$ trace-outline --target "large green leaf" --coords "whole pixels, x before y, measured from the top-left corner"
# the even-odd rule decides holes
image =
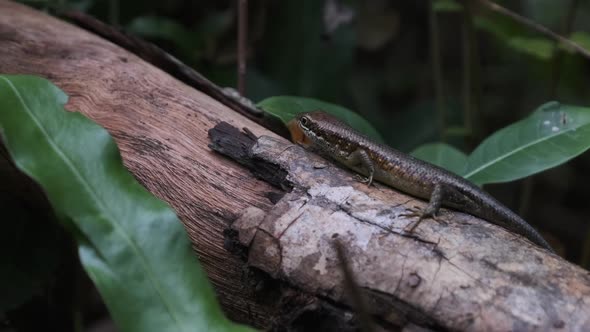
[[[78,241],[80,258],[84,268],[98,288],[121,331],[235,331],[248,329],[230,323],[223,315],[217,303],[214,292],[198,262],[182,225],[172,210],[142,187],[124,167],[115,143],[105,130],[78,113],[68,112],[62,108],[68,97],[63,92],[46,80],[29,76],[7,76],[0,76],[0,128],[5,144],[17,167],[41,185],[59,219]]]
[[[496,132],[481,143],[469,157],[466,170],[463,176],[478,184],[505,182],[514,180],[534,174],[563,163],[587,150],[590,146],[590,108],[562,105],[556,102],[551,102],[543,105],[530,116]]]
[[[380,142],[384,142],[376,130],[372,127],[370,123],[356,113],[348,109],[341,106],[310,98],[287,96],[277,96],[265,99],[257,105],[267,113],[276,117],[285,124],[295,117],[298,113],[307,112],[318,110],[322,110],[335,116],[357,130]]]
[[[426,161],[446,169],[458,175],[463,174],[466,166],[467,159],[467,155],[450,145],[443,143],[432,143],[428,144],[425,144],[412,151],[411,155],[422,160]]]

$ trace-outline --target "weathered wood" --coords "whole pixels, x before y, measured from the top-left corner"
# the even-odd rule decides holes
[[[413,205],[423,208],[426,204],[377,184],[370,188],[354,179],[353,175],[300,148],[273,137],[263,136],[254,144],[250,137],[247,144],[236,143],[247,139],[230,135],[235,141],[220,139],[217,132],[211,131],[214,149],[224,153],[233,152],[232,157],[255,169],[259,176],[278,185],[287,181],[292,190],[278,201],[272,211],[265,213],[256,208],[250,208],[232,225],[238,243],[248,248],[248,263],[278,279],[285,280],[310,293],[328,298],[337,303],[349,303],[341,266],[333,244],[336,238],[346,249],[348,263],[368,303],[367,309],[383,327],[413,324],[438,329],[482,331],[493,330],[505,331],[560,330],[582,331],[590,329],[590,276],[588,272],[532,244],[522,237],[473,216],[449,210],[442,211],[441,222],[425,222],[412,235],[404,231],[414,220],[403,217]],[[263,169],[280,169],[283,177],[277,179],[273,174],[260,174]],[[246,149],[239,152],[223,148],[229,145]]]

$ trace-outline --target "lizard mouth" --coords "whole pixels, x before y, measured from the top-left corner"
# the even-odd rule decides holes
[[[309,138],[303,131],[298,124],[298,122],[295,118],[287,123],[287,127],[291,135],[291,138],[294,143],[307,147],[311,145],[311,142]]]

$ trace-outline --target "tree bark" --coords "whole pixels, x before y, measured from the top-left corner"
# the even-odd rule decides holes
[[[172,206],[183,222],[201,262],[215,286],[223,307],[231,318],[265,328],[278,319],[289,323],[311,312],[311,322],[320,314],[343,323],[331,328],[345,329],[346,315],[354,315],[353,329],[366,313],[381,330],[395,327],[461,330],[590,330],[590,277],[588,272],[530,244],[527,240],[470,215],[444,209],[441,218],[445,223],[424,221],[414,234],[406,234],[403,229],[413,220],[402,216],[415,206],[424,207],[424,202],[377,184],[371,188],[362,184],[350,173],[291,144],[201,92],[189,87],[123,49],[72,25],[12,2],[0,1],[0,73],[33,74],[49,78],[71,97],[67,109],[81,112],[106,128],[117,141],[126,166],[146,188]],[[254,135],[243,135],[224,124],[211,132],[211,141],[207,132],[222,121],[239,128],[247,127]],[[349,274],[335,248],[335,240],[343,247]],[[350,300],[355,289],[360,290],[362,300]],[[231,158],[224,157],[210,149],[208,144]],[[244,257],[251,269],[245,270]]]

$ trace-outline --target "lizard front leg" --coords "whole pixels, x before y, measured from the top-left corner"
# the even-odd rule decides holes
[[[368,177],[362,182],[366,182],[370,187],[372,183],[375,171],[375,167],[373,162],[366,151],[361,149],[358,149],[346,156],[346,162],[351,166],[355,167],[360,165],[361,168],[368,173]]]
[[[408,231],[410,234],[414,231],[423,220],[430,217],[437,221],[436,216],[442,204],[445,191],[443,184],[437,183],[434,187],[428,204],[423,211],[419,211],[404,215],[405,216],[419,216],[418,220],[412,224]]]

